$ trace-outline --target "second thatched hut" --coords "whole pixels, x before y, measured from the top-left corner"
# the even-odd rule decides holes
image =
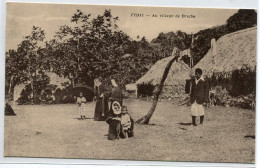
[[[211,48],[205,56],[193,67],[193,71],[197,68],[201,68],[203,71],[205,76],[210,79],[211,86],[219,85],[227,89],[232,96],[236,96],[249,94],[255,92],[256,86],[256,62],[257,34],[257,28],[255,27],[242,30],[220,37],[216,42],[212,42]]]

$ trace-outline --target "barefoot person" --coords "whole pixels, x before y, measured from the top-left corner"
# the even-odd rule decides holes
[[[99,77],[94,80],[94,91],[96,102],[96,104],[94,118],[95,121],[102,121],[106,120],[106,119],[108,115],[109,108],[108,107],[108,103],[107,99],[106,92],[107,91],[105,87],[102,83]]]
[[[209,94],[208,89],[208,85],[202,75],[202,71],[200,68],[196,68],[198,69],[195,69],[195,77],[196,78],[192,79],[191,88],[191,94],[190,101],[192,105],[191,106],[192,124],[193,126],[197,126],[196,121],[196,117],[199,116],[200,116],[200,124],[203,124],[204,116],[205,114],[203,105],[205,105],[209,100],[208,96]]]
[[[80,117],[80,119],[86,119],[86,100],[84,96],[83,98],[83,94],[82,91],[79,95],[79,97],[77,97],[78,111],[78,113]]]
[[[127,112],[127,109],[124,105],[122,108],[121,121],[122,131],[124,138],[128,139],[128,138],[132,136],[133,132],[132,134],[133,130],[133,121],[130,116]]]

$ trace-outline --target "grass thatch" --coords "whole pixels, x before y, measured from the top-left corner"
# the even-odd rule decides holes
[[[184,84],[186,79],[188,79],[190,70],[189,66],[182,61],[178,61],[178,62],[175,61],[172,65],[169,72],[167,77],[164,83],[164,85],[177,85]],[[165,58],[156,62],[147,73],[136,82],[137,85],[142,84],[147,84],[158,85],[160,82],[162,78],[165,68],[167,64],[173,57],[174,56],[170,56],[170,57]]]
[[[243,69],[244,67],[248,68],[252,71],[255,71],[256,65],[256,57],[257,51],[256,53],[257,43],[257,27],[253,27],[235,32],[221,37],[216,43],[216,55],[212,54],[212,47],[208,52],[200,61],[200,62],[193,67],[193,72],[197,68],[202,68],[204,75],[210,78],[214,75],[217,77],[226,78],[230,78],[233,71]]]

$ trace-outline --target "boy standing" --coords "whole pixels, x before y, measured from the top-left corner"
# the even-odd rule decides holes
[[[191,80],[191,90],[190,101],[192,105],[191,106],[192,124],[193,126],[197,126],[196,121],[196,116],[200,116],[200,124],[203,124],[204,116],[205,114],[203,105],[206,105],[209,101],[209,97],[208,84],[204,79],[202,75],[202,71],[200,68],[196,68],[198,69],[195,69],[195,78]]]

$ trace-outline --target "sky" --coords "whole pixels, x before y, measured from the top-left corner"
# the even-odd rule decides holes
[[[52,39],[55,33],[59,28],[59,26],[64,25],[73,26],[70,21],[73,14],[79,9],[86,14],[92,14],[93,17],[103,13],[105,9],[111,9],[112,15],[120,17],[117,23],[120,29],[130,36],[134,40],[138,35],[141,37],[145,36],[150,41],[154,38],[156,38],[160,32],[166,33],[171,31],[175,32],[179,30],[189,33],[195,33],[201,30],[215,26],[225,24],[227,19],[235,13],[237,12],[237,9],[224,9],[202,8],[191,8],[157,7],[110,6],[84,5],[58,4],[21,3],[15,3],[7,3],[6,20],[6,50],[12,49],[16,49],[18,44],[23,40],[23,37],[29,35],[32,29],[32,26],[37,26],[45,30],[46,36],[46,40]],[[156,15],[158,17],[152,17]]]

